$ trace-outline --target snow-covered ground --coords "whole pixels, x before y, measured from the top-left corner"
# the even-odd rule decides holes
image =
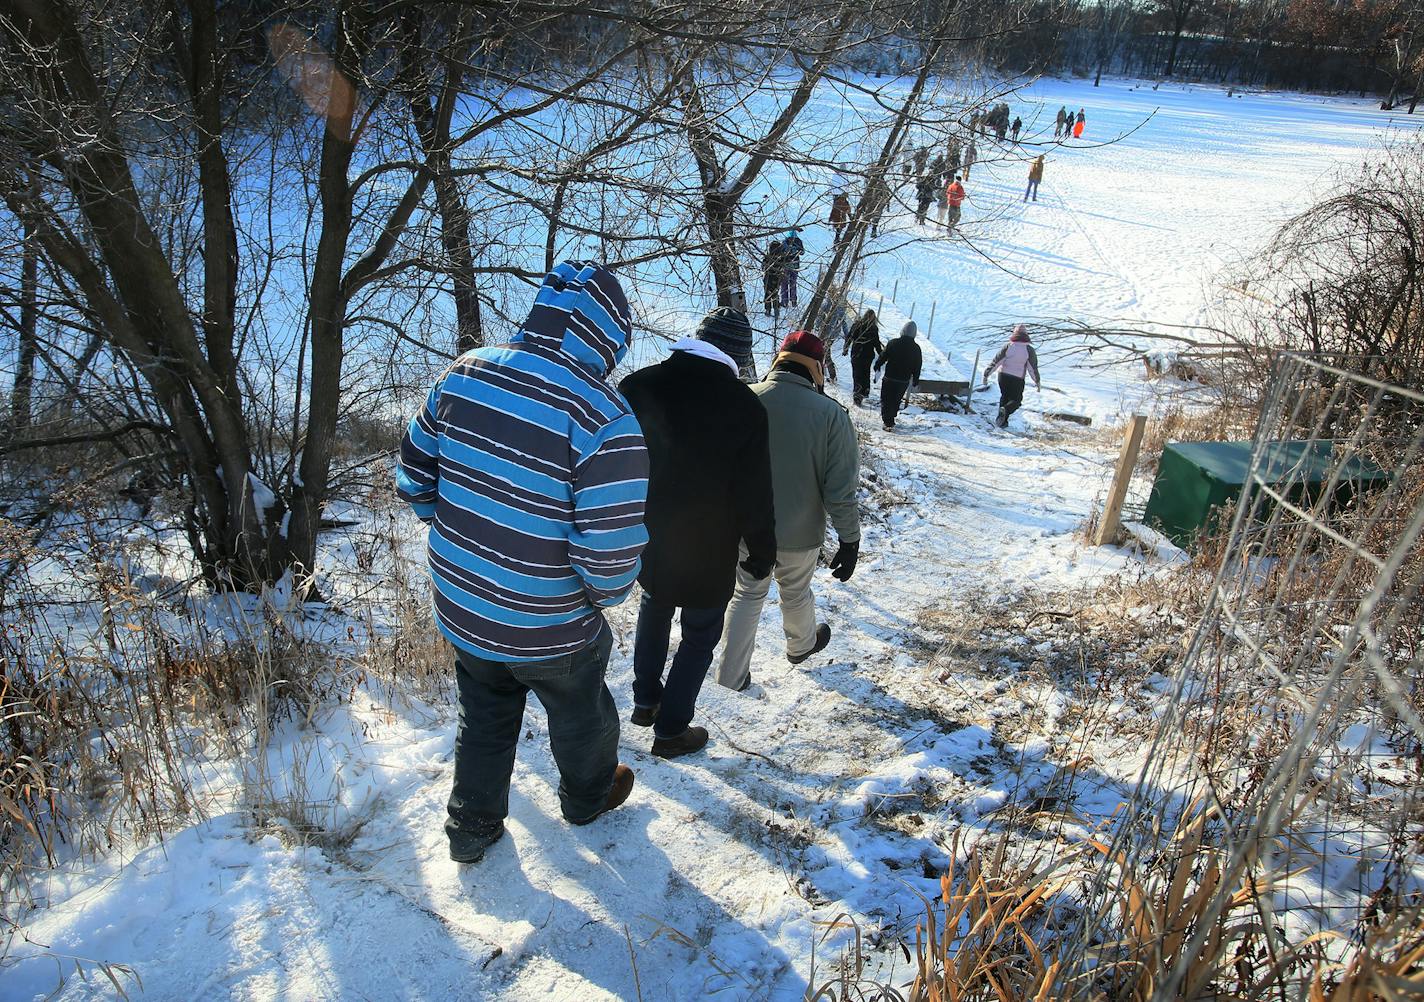
[[[994,431],[983,416],[911,410],[889,436],[872,410],[854,412],[863,440],[865,535],[861,565],[849,585],[817,575],[818,609],[836,631],[827,651],[798,668],[786,664],[775,604],[764,615],[749,694],[706,686],[698,714],[714,738],[705,754],[665,763],[649,756],[650,734],[625,725],[621,747],[638,780],[628,805],[585,829],[561,822],[541,711],[531,704],[515,775],[508,835],[479,866],[460,868],[446,858],[442,827],[455,719],[449,702],[410,705],[365,688],[277,742],[277,760],[301,758],[311,799],[330,803],[331,824],[352,836],[329,850],[246,829],[236,813],[193,826],[160,844],[136,844],[35,875],[40,905],[10,940],[0,997],[29,999],[51,992],[72,958],[129,965],[142,977],[142,997],[161,999],[549,998],[570,1000],[801,999],[824,924],[848,914],[881,946],[913,933],[918,891],[935,894],[953,839],[995,829],[1017,809],[1065,800],[1064,765],[1076,761],[1070,808],[1087,825],[1111,815],[1131,784],[1160,678],[1131,678],[1110,695],[1096,691],[1096,667],[1074,678],[1055,653],[1046,619],[1002,635],[992,658],[956,658],[955,638],[1010,623],[1020,595],[1089,587],[1122,570],[1168,572],[1126,550],[1087,548],[1076,533],[1107,480],[1112,445],[1093,430],[1045,421],[1034,409],[1077,410],[1103,422],[1146,391],[1136,368],[1108,375],[1045,361],[1047,390],[1010,432]],[[892,333],[912,310],[924,330],[936,302],[934,341],[962,371],[987,341],[984,326],[1080,314],[1191,323],[1214,293],[1217,271],[1328,185],[1333,169],[1361,160],[1388,120],[1362,102],[1105,83],[1041,82],[1029,92],[1047,113],[1023,116],[1034,139],[1060,103],[1087,108],[1089,133],[1074,149],[1052,146],[1039,203],[1020,202],[1026,165],[1015,150],[973,171],[964,240],[927,243],[870,271],[862,295],[881,297]],[[633,601],[615,611],[610,686],[625,714],[630,704]],[[70,976],[59,998],[105,997],[114,988],[91,968],[89,981]],[[402,531],[417,552],[419,523],[404,517]],[[817,947],[822,974],[834,947]]]

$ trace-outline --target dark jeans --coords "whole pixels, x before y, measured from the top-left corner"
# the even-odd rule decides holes
[[[871,372],[875,357],[874,349],[852,349],[851,353],[853,380],[853,397],[855,402],[859,403],[869,395],[871,387]]]
[[[676,737],[686,731],[694,716],[696,701],[723,630],[725,605],[714,608],[683,608],[681,616],[682,638],[664,682],[663,675],[670,644],[671,624],[678,607],[660,601],[644,590],[640,604],[634,650],[634,702],[639,707],[660,706],[654,725],[655,736],[662,738]]]
[[[1029,201],[1031,194],[1033,202],[1037,200],[1037,192],[1040,182],[1031,180],[1027,184],[1026,192],[1024,197],[1024,201]]]
[[[1021,406],[1025,389],[1025,379],[1002,372],[999,374],[1000,406],[1006,418],[1014,413]]]
[[[773,274],[764,276],[764,311],[768,316],[779,313],[779,297],[780,278]]]
[[[789,268],[782,273],[780,289],[781,307],[797,306],[797,290],[799,274],[799,269]]]
[[[456,739],[454,787],[448,802],[447,833],[481,835],[496,829],[507,815],[510,781],[528,693],[532,691],[547,712],[549,742],[560,773],[559,795],[565,819],[582,822],[603,809],[618,761],[619,720],[616,707],[604,681],[612,643],[611,631],[605,624],[597,640],[570,655],[534,662],[501,662],[458,651],[456,668],[460,709]]]
[[[880,403],[883,423],[887,426],[893,427],[902,402],[911,382],[907,380],[898,380],[887,377],[882,380]]]

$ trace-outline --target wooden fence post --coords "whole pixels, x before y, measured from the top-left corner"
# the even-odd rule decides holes
[[[981,351],[976,349],[976,353],[964,404],[964,410],[966,414],[972,413],[971,408],[972,398],[977,380],[977,376]]]
[[[1146,423],[1146,416],[1134,414],[1130,419],[1124,438],[1122,447],[1107,500],[1097,528],[1094,544],[1099,546],[1115,544],[1120,530],[1120,516],[1142,441]]]

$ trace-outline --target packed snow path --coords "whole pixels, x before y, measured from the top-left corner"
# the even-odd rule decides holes
[[[913,885],[933,893],[954,830],[1036,793],[1055,771],[1036,749],[996,736],[995,717],[1012,709],[975,670],[949,682],[935,678],[925,658],[944,638],[921,614],[985,583],[1009,593],[1042,576],[1061,581],[1122,564],[1119,554],[1084,557],[1070,535],[1103,480],[1102,462],[1041,439],[992,430],[983,414],[906,413],[894,435],[880,431],[877,410],[854,411],[865,442],[865,531],[860,568],[847,586],[817,573],[818,614],[836,630],[829,649],[798,668],[786,663],[776,604],[765,609],[749,693],[733,694],[708,680],[697,717],[714,735],[706,753],[668,762],[649,755],[650,732],[624,724],[621,756],[638,772],[629,804],[584,829],[561,822],[543,714],[532,699],[517,763],[507,835],[478,866],[461,868],[448,860],[442,826],[452,767],[453,707],[386,707],[370,697],[317,722],[330,756],[330,793],[380,777],[354,812],[361,833],[345,849],[292,848],[271,835],[247,843],[234,816],[196,827],[119,868],[56,875],[47,890],[53,903],[24,932],[55,953],[130,963],[152,998],[474,998],[633,999],[684,1000],[721,987],[734,999],[797,999],[804,989],[812,943],[843,912],[888,935],[913,929]],[[630,708],[633,599],[611,616],[618,637],[608,679],[625,717]],[[54,962],[34,960],[6,974],[16,998],[53,987]],[[63,999],[104,993],[100,983],[71,980]]]

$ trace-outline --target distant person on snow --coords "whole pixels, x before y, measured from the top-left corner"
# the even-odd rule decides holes
[[[976,143],[972,137],[966,148],[964,160],[964,171],[963,176],[965,180],[969,179],[970,171],[977,161],[978,157],[978,148]]]
[[[1022,127],[1022,122],[1021,117],[1016,116],[1013,121],[1011,128],[1012,138],[1013,142],[1017,143],[1019,139],[1019,135]]]
[[[843,288],[830,290],[827,305],[822,313],[820,336],[824,344],[826,366],[825,377],[828,382],[836,383],[838,375],[833,359],[833,349],[835,344],[845,342],[856,319],[855,313],[849,304]]]
[[[1039,155],[1030,164],[1028,175],[1028,182],[1024,198],[1025,202],[1029,201],[1031,194],[1033,202],[1037,200],[1038,189],[1043,177],[1044,165],[1044,155]]]
[[[430,527],[428,547],[436,625],[455,647],[459,714],[446,830],[453,861],[477,863],[504,832],[511,778],[528,693],[533,692],[547,712],[549,742],[560,776],[558,789],[562,815],[571,824],[584,825],[625,802],[634,784],[633,771],[618,761],[619,718],[604,679],[613,639],[601,610],[624,602],[639,574],[640,556],[648,537],[644,525],[648,464],[643,434],[623,399],[605,380],[626,353],[632,325],[627,299],[614,274],[599,264],[564,262],[546,276],[523,327],[507,345],[480,347],[459,357],[439,378],[402,438],[396,475],[398,493]]]
[[[856,433],[847,410],[823,393],[821,370],[825,347],[812,333],[797,330],[784,340],[767,380],[752,387],[766,408],[768,419],[778,560],[773,572],[779,591],[787,660],[799,665],[828,645],[832,631],[828,624],[817,624],[811,584],[825,538],[827,515],[841,542],[829,565],[835,579],[849,581],[859,559],[860,525],[856,498],[859,459]],[[739,692],[751,684],[750,669],[758,623],[771,581],[757,578],[740,565],[734,596],[727,612],[724,647],[718,669],[718,683]]]
[[[1065,106],[1060,106],[1055,118],[1055,139],[1066,134],[1070,117]]]
[[[839,246],[851,214],[851,206],[849,198],[843,191],[835,195],[832,201],[828,222],[832,225],[834,232],[833,246]]]
[[[1075,123],[1073,127],[1073,134],[1074,138],[1081,138],[1084,132],[1086,118],[1084,109],[1080,109],[1077,115]]]
[[[916,342],[917,324],[912,320],[904,325],[899,336],[891,341],[874,365],[877,372],[883,365],[885,373],[882,383],[880,401],[882,419],[885,430],[892,431],[903,400],[911,387],[920,381],[922,364],[922,351]]]
[[[926,221],[928,210],[935,200],[939,186],[934,174],[927,171],[919,176],[916,185],[916,222],[922,226]]]
[[[879,358],[884,348],[879,336],[878,318],[874,310],[868,309],[852,325],[847,333],[842,355],[850,354],[853,378],[853,401],[858,407],[869,396],[872,366]]]
[[[955,177],[945,190],[945,198],[947,206],[947,214],[942,214],[941,221],[945,223],[948,234],[952,234],[961,217],[962,205],[967,196],[967,192],[961,183],[959,178]]]
[[[675,343],[667,359],[626,376],[620,387],[643,431],[650,461],[645,523],[649,538],[638,580],[642,588],[635,639],[632,725],[653,728],[652,755],[669,758],[695,753],[708,743],[707,729],[692,725],[696,701],[722,633],[726,607],[732,597],[741,546],[747,547],[740,567],[756,581],[770,575],[776,556],[767,415],[757,395],[737,377],[750,362],[753,334],[745,313],[719,306],[704,316],[694,336]],[[669,667],[667,662],[673,618],[680,608],[681,639]]]
[[[948,177],[945,159],[941,156],[935,158],[930,167],[931,172],[935,179],[936,187],[936,196],[939,221],[943,223],[946,206],[945,184]]]
[[[800,228],[793,228],[787,232],[782,245],[782,263],[780,294],[780,303],[782,307],[797,306],[797,294],[800,260],[804,250],[804,244],[799,236]]]
[[[779,316],[780,302],[779,298],[782,272],[784,266],[783,245],[780,240],[772,240],[762,258],[762,268],[764,287],[764,311],[767,316]]]
[[[1009,418],[1021,405],[1026,383],[1026,375],[1032,375],[1036,390],[1042,390],[1037,357],[1025,324],[1018,324],[1014,328],[1009,341],[992,359],[984,375],[986,382],[995,370],[999,370],[1000,403],[995,424],[1001,428],[1006,427]]]

